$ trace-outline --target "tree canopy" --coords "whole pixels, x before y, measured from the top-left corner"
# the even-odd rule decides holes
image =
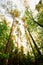
[[[37,4],[35,9],[36,9],[38,13],[36,14],[38,15],[34,17],[36,18],[34,18],[32,10],[30,9],[28,5],[26,0],[24,0],[24,4],[23,4],[25,8],[25,10],[22,16],[22,13],[18,10],[17,6],[15,9],[14,6],[15,6],[13,2],[11,1],[6,1],[6,4],[3,4],[2,7],[6,10],[7,16],[6,14],[2,16],[1,15],[0,13],[0,65],[20,65],[18,64],[23,65],[39,65],[37,64],[42,65],[43,65],[43,2],[40,0],[38,4]],[[7,18],[7,17],[11,17],[8,19],[10,20],[8,23]],[[27,4],[26,6],[24,5]]]

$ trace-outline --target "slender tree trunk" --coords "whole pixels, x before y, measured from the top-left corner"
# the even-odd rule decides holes
[[[37,51],[38,51],[39,55],[41,55],[41,53],[35,41],[29,31],[29,34],[35,46]]]
[[[31,38],[35,46],[36,50],[37,50],[39,55],[41,55],[41,53],[35,41],[29,31],[28,30],[29,35]],[[27,30],[27,29],[26,28],[26,30]]]
[[[39,56],[41,56],[41,53],[35,41],[32,36],[28,30],[26,25],[25,24],[24,22],[25,28],[27,33],[28,31],[27,35],[28,33],[28,38],[29,36],[34,44]],[[35,57],[35,65],[37,65],[37,61],[36,60],[37,60],[36,55],[34,51],[33,47],[30,40],[30,44],[31,46]],[[36,22],[39,26],[43,27],[43,26],[42,26],[35,21],[33,22]]]
[[[25,28],[31,38],[33,43],[34,43],[35,47],[38,52],[39,55],[41,55],[41,53],[35,41],[32,36],[28,30],[26,25],[25,24],[24,22]]]
[[[31,35],[30,32],[28,33],[28,31],[27,30],[28,37],[30,42],[31,47],[33,51],[33,54],[34,54],[34,59],[35,59],[35,65],[37,65],[38,64],[38,60],[37,57],[36,57],[37,55],[35,53],[34,49],[33,48],[32,44],[31,43],[30,37],[31,37],[32,41],[34,43],[36,50],[38,51],[38,55],[41,56],[41,53],[37,45],[36,45],[36,43]],[[30,36],[30,37],[29,36]]]
[[[30,36],[27,30],[26,29],[27,36],[28,34],[28,39],[32,49],[34,56],[36,56],[36,55],[33,48],[31,38],[30,40]]]
[[[10,43],[12,32],[14,24],[14,17],[13,20],[11,28],[10,33],[6,46],[5,52],[8,56],[10,52],[11,43],[10,45]],[[6,58],[6,60],[5,58],[3,62],[5,63],[2,65],[8,65],[8,58]]]
[[[37,65],[38,63],[37,54],[35,52],[31,42],[32,42],[29,34],[27,30],[26,29],[26,33],[27,33],[30,44],[34,55],[34,60],[35,60],[34,64]]]

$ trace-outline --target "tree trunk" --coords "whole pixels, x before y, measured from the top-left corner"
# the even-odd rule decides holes
[[[9,55],[10,51],[11,43],[10,45],[11,36],[14,24],[14,19],[13,17],[13,22],[11,28],[9,37],[6,45],[5,54]],[[8,65],[8,58],[6,58],[6,60],[5,58],[3,62],[5,63],[2,65]]]
[[[33,48],[32,43],[30,37],[30,36],[27,30],[26,29],[27,36],[28,34],[28,39],[32,49],[34,56],[36,56],[36,55]]]
[[[37,46],[35,41],[29,31],[29,34],[35,46],[37,51],[38,51],[39,55],[41,55],[41,53],[38,47],[39,46]]]
[[[29,34],[29,35],[31,38],[35,46],[36,50],[37,50],[39,55],[41,55],[41,53],[37,45],[36,44],[36,43],[29,31],[27,31]],[[27,28],[25,29],[27,30]]]

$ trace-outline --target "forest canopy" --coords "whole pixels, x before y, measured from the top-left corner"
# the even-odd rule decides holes
[[[16,0],[15,1],[11,0],[5,0],[5,3],[4,0],[2,2],[1,0],[0,7],[1,5],[0,14],[0,65],[39,65],[37,64],[42,65],[43,65],[43,0],[41,0],[35,5],[33,6],[35,6],[35,10],[33,11],[31,10],[32,6],[31,9],[27,0],[25,0],[22,2],[22,0],[20,1],[18,0],[18,3],[20,4],[21,2],[22,4],[20,5],[19,6],[19,10],[18,8],[18,4],[16,3],[15,5]],[[22,11],[22,7],[23,5],[23,9]],[[35,11],[36,15],[34,13]],[[20,8],[21,6],[21,10]],[[31,0],[30,1],[31,3]]]

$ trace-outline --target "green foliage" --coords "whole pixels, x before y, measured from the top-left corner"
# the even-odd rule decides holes
[[[37,3],[36,8],[39,12],[41,7],[42,8],[43,8],[43,4],[38,4]]]
[[[43,25],[43,12],[39,12],[37,16],[37,22],[42,25]]]
[[[8,33],[9,29],[8,28],[8,24],[7,26],[6,20],[2,20],[1,22],[0,20],[0,52],[5,52],[3,50],[5,49],[6,43],[8,39],[9,34]]]
[[[26,10],[26,12],[25,12],[25,17],[27,17],[27,18],[25,22],[26,22],[27,25],[27,28],[28,30],[32,35],[35,40],[35,45],[37,43],[38,48],[41,48],[42,50],[41,45],[43,45],[42,43],[43,43],[42,39],[43,40],[43,28],[39,26],[42,25],[43,26],[43,12],[40,13],[38,13],[38,15],[37,15],[37,21],[35,21],[30,10],[30,14],[28,10]],[[35,39],[34,34],[37,36]],[[40,25],[37,24],[37,22],[39,23]],[[43,53],[43,50],[42,53]],[[40,47],[39,47],[40,46]],[[42,46],[43,47],[43,46]],[[35,49],[35,48],[34,48]]]
[[[39,55],[37,50],[36,50],[36,47],[34,46],[35,44],[30,47],[33,47],[32,51],[33,51],[34,56],[30,55],[30,53],[32,54],[32,52],[27,52],[27,54],[26,55],[24,54],[24,49],[22,45],[20,49],[19,48],[14,46],[14,43],[12,38],[10,39],[10,42],[9,42],[10,43],[10,47],[9,47],[9,44],[8,47],[11,48],[9,49],[10,50],[10,52],[8,52],[9,54],[8,54],[5,51],[6,50],[6,44],[7,44],[9,38],[9,36],[10,35],[9,32],[10,32],[10,27],[7,25],[7,21],[5,20],[0,21],[0,62],[2,62],[2,60],[6,59],[6,58],[8,58],[8,65],[19,65],[20,64],[20,65],[38,65],[38,64],[41,65],[42,64],[43,65],[43,61],[42,60],[43,60],[43,55]],[[43,26],[43,12],[39,12],[37,16],[37,22],[35,22],[34,18],[33,18],[32,12],[30,10],[28,11],[28,9],[27,8],[24,15],[24,20],[27,26],[27,29],[34,36],[35,33],[37,36],[36,38],[34,37],[35,40],[35,42],[33,42],[33,39],[32,42],[30,41],[32,45],[33,43],[37,43],[37,47],[39,49],[39,47],[38,46],[40,46],[40,50],[42,51],[43,50],[43,28],[38,25],[37,22],[41,25]],[[10,12],[10,14],[11,14],[16,17],[20,16],[20,13],[16,10]],[[41,6],[41,5],[38,5],[38,11]],[[0,64],[0,65],[3,65],[3,64]],[[33,38],[30,36],[31,38]],[[31,40],[31,39],[28,39]],[[33,32],[35,32],[33,33]],[[14,49],[14,48],[16,48]],[[13,50],[15,50],[13,51]],[[37,33],[37,34],[36,33]],[[20,50],[20,51],[19,51]]]
[[[38,34],[37,39],[39,41],[36,41],[38,45],[39,42],[39,44],[42,43],[43,43],[42,41],[43,39],[43,28],[41,27],[36,23],[35,22],[32,15],[31,11],[30,10],[30,14],[28,10],[26,10],[25,14],[25,18],[26,16],[27,18],[26,22],[28,30],[32,33],[34,30],[34,33],[38,33],[36,35]],[[37,22],[41,25],[43,26],[43,12],[39,12],[37,15]],[[33,35],[34,35],[34,34],[33,33]],[[41,40],[41,41],[40,42],[40,40]]]
[[[36,29],[37,25],[36,23],[35,25],[35,22],[33,20],[29,19],[27,21],[28,30],[32,32],[32,31]]]
[[[34,29],[35,31],[38,25],[34,22],[34,20],[32,14],[32,12],[30,11],[28,11],[28,8],[25,12],[25,17],[27,18],[26,22],[28,30],[32,32]]]
[[[6,20],[2,20],[1,22],[0,20],[0,57],[3,58],[8,58],[10,56],[6,54],[5,53],[6,46],[9,36],[10,28],[7,24]],[[12,38],[10,41],[11,46],[10,50],[13,51],[14,47],[14,44]]]
[[[4,53],[1,53],[0,51],[0,58],[5,59],[5,58],[9,58],[9,55],[8,55]]]

